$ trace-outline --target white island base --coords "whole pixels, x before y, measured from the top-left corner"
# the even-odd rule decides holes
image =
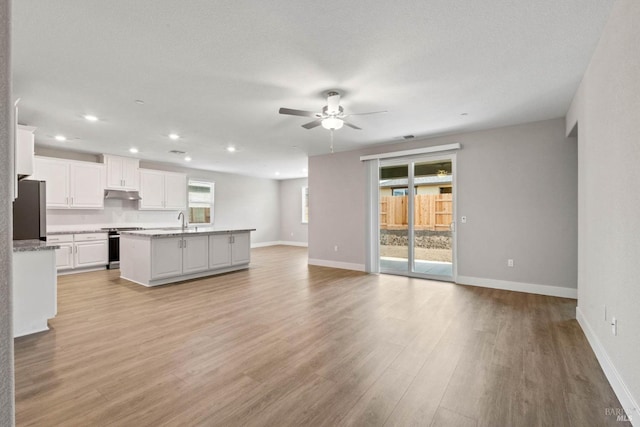
[[[188,229],[184,231],[176,230],[151,230],[122,232],[120,238],[120,277],[127,280],[149,287],[214,275],[248,268],[250,260],[250,230],[199,230]]]

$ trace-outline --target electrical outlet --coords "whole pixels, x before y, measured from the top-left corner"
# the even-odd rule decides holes
[[[337,252],[338,252],[338,245],[335,245],[334,247],[334,251]]]
[[[467,223],[467,217],[465,216],[461,216],[461,223]]]
[[[512,259],[508,259],[507,264],[508,267],[514,267],[514,260]]]
[[[613,316],[611,322],[612,334],[615,336],[617,336],[617,319],[614,317]]]

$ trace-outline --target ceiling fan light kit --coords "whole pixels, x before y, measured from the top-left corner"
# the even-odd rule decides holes
[[[335,117],[329,117],[322,120],[322,127],[329,130],[337,130],[342,128],[344,124],[343,120],[340,119]]]

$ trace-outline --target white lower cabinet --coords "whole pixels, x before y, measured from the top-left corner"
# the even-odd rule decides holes
[[[84,233],[80,234],[56,235],[47,237],[47,243],[51,245],[57,245],[61,247],[56,250],[56,267],[58,271],[104,266],[108,265],[108,237],[107,233]]]
[[[183,273],[195,273],[207,270],[209,269],[209,261],[208,252],[209,238],[205,234],[204,236],[188,236],[183,238]]]
[[[209,269],[208,256],[208,236],[192,236],[160,238],[153,239],[151,245],[151,275],[152,279],[158,279],[186,274],[198,273]]]
[[[209,268],[213,269],[226,267],[231,265],[231,236],[228,234],[215,234],[209,236]]]
[[[231,254],[232,261],[232,265],[244,264],[250,262],[250,236],[249,232],[233,233],[232,235]]]
[[[56,250],[56,270],[72,269],[74,264],[74,259],[73,255],[74,251],[74,247],[73,243],[59,243],[60,248]]]
[[[213,235],[209,236],[209,268],[213,269],[242,264],[246,264],[250,262],[250,232],[239,232],[237,233]]]
[[[182,274],[182,237],[170,237],[168,238],[161,238],[153,239],[151,243],[151,278],[156,279],[170,277]]]
[[[81,268],[99,266],[108,264],[108,240],[100,240],[102,241],[82,242],[75,243],[74,268]]]

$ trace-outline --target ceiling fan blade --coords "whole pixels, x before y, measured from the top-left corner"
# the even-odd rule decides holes
[[[279,111],[280,114],[309,117],[318,117],[319,113],[312,112],[308,111],[294,109],[284,108],[280,108]]]
[[[348,122],[344,120],[343,119],[344,125],[345,125],[357,130],[361,130],[363,129],[359,127]]]
[[[382,111],[371,112],[361,113],[352,113],[345,116],[346,117],[360,115],[370,115],[384,113],[388,113],[387,109]]]
[[[318,119],[303,125],[301,126],[306,129],[311,129],[321,125],[322,121],[322,119]]]

